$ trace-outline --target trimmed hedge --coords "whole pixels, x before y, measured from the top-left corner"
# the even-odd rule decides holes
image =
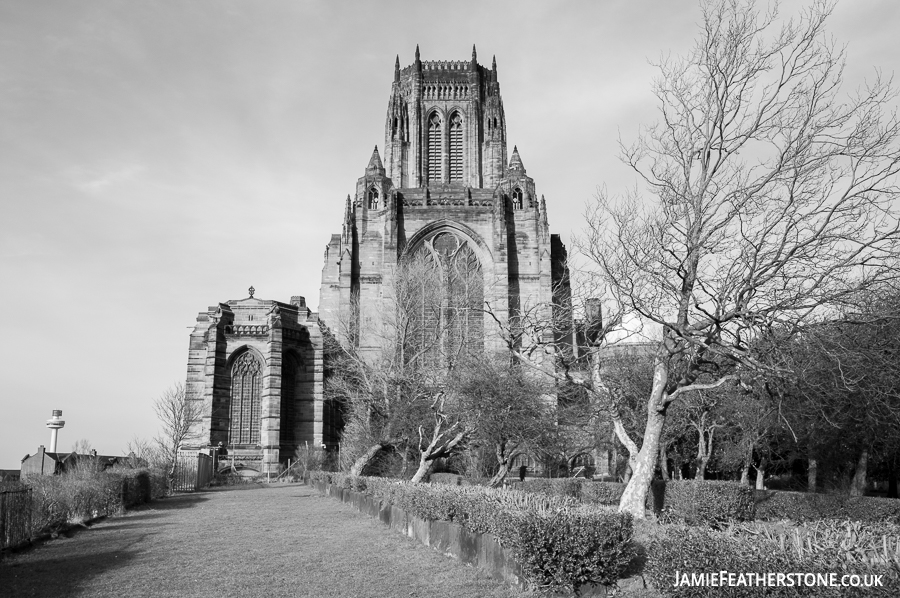
[[[622,483],[614,482],[593,481],[581,483],[581,500],[587,503],[617,506],[625,489],[626,485]]]
[[[501,545],[511,548],[530,583],[543,588],[567,588],[574,591],[586,583],[614,584],[634,555],[632,518],[600,505],[584,505],[572,496],[549,496],[545,494],[472,486],[418,484],[383,478],[352,476],[340,473],[310,472],[310,483],[325,483],[364,492],[422,519],[454,522],[476,533],[491,533]]]
[[[900,500],[876,497],[853,497],[845,495],[760,490],[755,492],[756,518],[762,520],[775,520],[788,519],[800,522],[824,519],[842,519],[865,522],[888,522],[900,524]]]
[[[574,498],[588,504],[617,505],[625,488],[625,484],[615,482],[595,481],[582,479],[562,478],[537,478],[519,482],[514,482],[511,487],[527,492],[553,496]]]
[[[555,512],[518,514],[513,515],[514,530],[512,546],[517,561],[521,566],[524,574],[536,587],[553,588],[564,587],[573,589],[577,594],[580,587],[587,584],[614,585],[635,554],[631,545],[633,533],[631,517],[583,509],[563,509]]]
[[[752,488],[736,482],[705,480],[671,480],[666,482],[658,481],[653,483],[651,490],[656,510],[661,510],[665,516],[692,525],[707,525],[715,527],[731,521],[749,521],[754,519],[754,500]]]

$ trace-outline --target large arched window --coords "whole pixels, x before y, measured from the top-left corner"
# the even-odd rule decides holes
[[[235,359],[231,371],[231,402],[228,444],[258,444],[260,440],[260,398],[263,368],[261,363],[252,352],[248,350]]]
[[[450,148],[449,146],[450,169],[449,178],[450,182],[459,182],[463,180],[463,143],[462,118],[458,112],[454,112],[450,119]]]
[[[402,266],[398,306],[408,312],[399,316],[407,325],[404,329],[407,335],[403,349],[409,357],[449,367],[468,354],[477,354],[484,348],[484,279],[481,265],[475,252],[468,242],[450,231],[442,231],[425,241],[420,248],[407,258]]]
[[[372,187],[368,193],[368,210],[379,210],[379,195],[378,191],[376,187]]]
[[[438,113],[432,113],[429,119],[428,126],[428,181],[441,182],[441,121]]]

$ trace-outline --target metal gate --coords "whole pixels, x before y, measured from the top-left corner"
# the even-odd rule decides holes
[[[172,489],[173,492],[190,492],[197,491],[208,486],[212,479],[213,473],[213,458],[205,453],[183,451],[178,453]]]

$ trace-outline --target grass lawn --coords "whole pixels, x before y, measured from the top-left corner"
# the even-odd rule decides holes
[[[38,597],[123,597],[274,598],[283,596],[327,598],[396,597],[406,598],[479,597],[512,598],[523,594],[474,568],[464,566],[402,536],[335,499],[323,497],[308,486],[292,485],[209,491],[161,500],[65,537],[61,537],[0,561],[0,598]]]

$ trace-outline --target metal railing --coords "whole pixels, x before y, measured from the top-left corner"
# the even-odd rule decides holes
[[[172,492],[192,492],[197,491],[209,485],[213,476],[213,458],[209,455],[201,453],[185,452],[179,453],[176,465],[174,478],[172,482]]]

